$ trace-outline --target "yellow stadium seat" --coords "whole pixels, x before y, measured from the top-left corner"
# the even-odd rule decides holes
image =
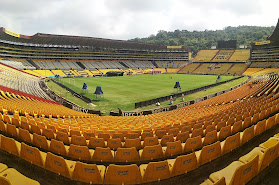
[[[197,158],[199,166],[200,165],[202,165],[211,161],[221,156],[221,148],[220,141],[217,141],[216,143],[209,145],[205,146],[200,150],[196,152],[195,151]]]
[[[102,147],[106,147],[106,144],[103,138],[99,138],[91,137],[89,141],[89,145],[87,145],[91,148]]]
[[[261,133],[265,131],[266,120],[261,120],[263,121],[259,121],[255,126],[255,136],[260,134]]]
[[[121,139],[120,138],[112,139],[110,138],[109,140],[108,138],[107,145],[110,149],[116,150],[118,148],[122,147]]]
[[[107,168],[104,184],[140,184],[142,183],[142,179],[139,168],[138,167],[136,164],[126,165],[123,166],[119,165],[110,164]]]
[[[173,128],[168,131],[168,135],[171,135],[172,134],[175,138],[179,132],[179,128]]]
[[[30,143],[31,144],[33,143],[33,139],[32,141],[33,135],[30,134],[29,131],[25,130],[21,128],[18,129],[19,137],[19,138],[26,142]]]
[[[154,137],[145,137],[144,141],[143,142],[143,147],[148,146],[158,145],[159,143],[158,137],[156,136]]]
[[[14,168],[10,168],[0,173],[0,184],[15,185],[21,185],[25,184],[32,185],[40,185],[40,183],[34,180],[23,175],[15,169]]]
[[[113,162],[114,160],[114,154],[111,150],[110,148],[106,148],[96,147],[95,151],[94,151],[92,160],[94,161],[107,162]]]
[[[84,133],[83,131],[83,136],[87,139],[85,140],[90,140],[91,137],[95,137],[95,133],[93,132],[89,132],[85,131]]]
[[[225,125],[229,126],[234,125],[235,121],[235,120],[234,116],[233,118],[229,118],[227,121],[227,124]]]
[[[1,138],[1,149],[2,149],[16,156],[19,156],[20,149],[21,147],[20,143],[16,142],[14,139],[6,137],[2,135],[0,136]]]
[[[83,146],[87,146],[86,138],[84,136],[80,136],[74,135],[71,137],[71,144]]]
[[[6,123],[11,123],[11,117],[10,119],[9,115],[3,115],[3,121]]]
[[[69,145],[70,143],[70,141],[67,133],[61,132],[57,132],[56,135],[56,140],[61,141],[64,143]]]
[[[217,129],[216,127],[217,131],[218,131],[222,130],[220,129],[226,126],[226,122],[224,121],[222,121],[217,124]]]
[[[237,134],[227,137],[226,140],[221,142],[222,155],[223,155],[235,149],[240,146],[240,133],[237,133]]]
[[[24,143],[21,143],[21,146],[20,157],[25,160],[40,167],[44,168],[46,157],[46,153],[42,152],[40,152],[38,148],[29,146]]]
[[[48,150],[49,148],[49,142],[46,138],[45,136],[42,136],[35,133],[34,135],[33,133],[33,144],[38,147]]]
[[[48,152],[46,157],[45,168],[45,169],[53,172],[63,176],[66,177],[71,178],[76,162],[68,160],[66,160],[62,157],[55,155],[49,152]]]
[[[81,134],[80,130],[70,130],[70,134],[71,138],[73,135],[80,136],[81,136]]]
[[[48,129],[44,128],[42,130],[42,135],[46,137],[48,139],[54,139],[55,138],[54,133],[52,129]]]
[[[17,118],[13,117],[11,119],[11,124],[15,125],[16,127],[20,127],[19,120]]]
[[[88,147],[86,146],[80,146],[71,144],[69,148],[68,156],[74,159],[84,160],[89,161],[91,160],[93,151],[90,151]]]
[[[102,138],[106,141],[108,141],[108,140],[110,137],[111,136],[107,133],[99,133],[98,136],[98,138]]]
[[[50,151],[54,153],[66,156],[68,155],[67,150],[63,142],[61,141],[57,141],[59,140],[52,139],[50,143]]]
[[[244,156],[239,159],[239,161],[243,162],[244,164],[241,180],[240,184],[245,184],[251,180],[252,178],[258,174],[259,157],[259,155],[253,155],[255,156],[250,156],[250,159],[248,156],[245,160]]]
[[[202,183],[199,185],[226,185],[226,182],[224,177],[220,178],[222,179],[218,179],[220,180],[216,182],[213,182],[209,179],[207,179]]]
[[[169,142],[167,143],[167,147],[163,147],[165,148],[165,156],[167,157],[180,154],[182,153],[182,146],[181,141],[177,141],[173,142]]]
[[[213,130],[215,131],[208,132],[203,139],[203,144],[204,146],[215,142],[217,141],[217,130]]]
[[[163,150],[162,151],[162,147],[159,143],[159,145],[149,146],[147,146],[140,150],[139,151],[140,160],[143,161],[151,160],[156,159],[158,159],[164,157]]]
[[[252,124],[256,124],[260,119],[259,117],[259,113],[257,113],[253,115],[252,120]]]
[[[247,128],[242,132],[240,133],[241,143],[242,144],[246,143],[248,141],[254,137],[254,126],[250,126],[252,127]]]
[[[153,133],[151,132],[143,132],[141,135],[141,139],[143,142],[146,138],[153,137]]]
[[[136,139],[126,139],[124,145],[125,148],[129,148],[134,147],[138,150],[142,148],[140,139],[138,138],[134,138]]]
[[[117,150],[115,154],[115,162],[138,162],[139,160],[139,155],[135,147],[131,147],[133,148],[117,148]]]
[[[20,127],[26,130],[29,130],[29,125],[26,118],[26,121],[24,118],[23,120],[21,116],[21,122]]]
[[[219,171],[212,173],[209,178],[214,182],[216,182],[220,180],[220,179],[224,177],[226,182],[226,185],[234,185],[243,184],[247,183],[249,178],[246,177],[252,177],[252,175],[253,169],[256,169],[257,171],[258,165],[258,156],[256,156],[252,161],[248,163],[244,163],[239,161],[235,161],[223,169]],[[253,174],[253,175],[257,175],[255,174]]]
[[[242,127],[242,129],[246,128],[250,126],[251,126],[252,123],[251,118],[252,117],[246,117],[243,122]]]
[[[262,150],[265,154],[265,158],[261,161],[263,161],[260,166],[260,171],[261,171],[266,167],[273,161],[278,157],[279,153],[279,139],[271,137],[270,139],[269,139],[265,142],[259,145],[263,150]],[[266,158],[268,159],[265,159]]]
[[[178,134],[176,138],[176,141],[180,141],[179,140],[183,143],[187,142],[186,141],[190,136],[188,131],[179,133]]]
[[[172,159],[168,159],[168,162],[170,167],[171,177],[183,174],[193,170],[197,168],[198,168],[198,164],[197,159],[195,153],[196,152],[194,152],[187,155],[183,155],[176,157],[178,158]]]
[[[249,162],[257,156],[259,157],[258,170],[257,168],[255,172],[256,174],[258,173],[270,164],[271,161],[269,161],[269,156],[270,152],[265,152],[266,150],[262,148],[258,147],[255,147],[254,149],[247,154],[239,158],[239,162],[240,161],[244,163],[248,163]],[[275,154],[273,153],[272,153],[273,155]]]
[[[220,141],[224,139],[230,135],[231,135],[231,127],[229,124],[228,126],[222,127],[220,130],[217,134],[218,140],[220,140]]]
[[[0,131],[6,132],[6,125],[1,119],[0,124]]]
[[[8,133],[13,136],[16,137],[18,137],[18,132],[16,127],[14,126],[16,125],[6,124],[6,128],[7,132]]]
[[[35,133],[39,135],[43,134],[41,132],[41,128],[40,130],[39,126],[32,124],[30,126],[30,132]]]
[[[124,139],[124,134],[122,133],[115,133],[112,135],[112,139],[118,139],[118,137],[121,141],[122,142],[126,141]]]
[[[192,138],[188,138],[186,141],[185,145],[184,146],[184,152],[189,152],[202,148],[203,144],[202,146],[202,140],[201,136],[199,136]]]
[[[94,184],[103,184],[106,167],[102,165],[91,164],[87,164],[79,162],[76,162],[73,173],[72,178],[75,180],[87,183]]]
[[[174,139],[173,134],[169,134],[171,135],[164,135],[161,140],[160,143],[162,146],[167,146],[167,143],[170,142],[174,142]]]
[[[126,139],[135,139],[140,137],[140,134],[138,133],[128,133],[126,137]]]
[[[270,117],[267,119],[265,129],[267,129],[271,128],[276,124],[275,119],[276,121],[276,115],[275,115],[271,117]]]
[[[166,135],[167,131],[162,129],[159,129],[158,131],[157,129],[155,133],[159,140],[160,139],[165,135]]]
[[[236,122],[235,122],[232,127],[231,130],[231,134],[234,134],[240,131],[241,129],[242,131],[242,121],[241,120]]]
[[[193,125],[193,130],[198,129],[203,129],[203,124],[201,123],[196,123],[198,124]]]
[[[171,176],[168,163],[167,161],[162,161],[158,162],[150,162],[147,164],[143,164],[139,166],[140,170],[143,180],[142,182],[145,183],[157,181],[170,178]]]
[[[0,173],[9,168],[8,167],[6,164],[0,163]]]
[[[187,132],[191,133],[192,131],[192,127],[190,126],[184,126],[183,128],[182,126],[181,132]]]
[[[202,138],[203,134],[203,129],[201,128],[197,129],[195,129],[192,131],[191,138],[198,137],[196,136],[201,136]]]
[[[208,125],[205,130],[204,135],[205,135],[210,132],[212,132],[216,130],[215,125]]]

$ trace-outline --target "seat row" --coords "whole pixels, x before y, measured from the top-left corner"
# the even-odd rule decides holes
[[[20,185],[24,184],[33,185],[40,185],[40,183],[23,175],[15,169],[13,168],[8,168],[8,166],[6,164],[0,163],[0,184],[15,185]]]
[[[251,139],[255,136],[255,129],[253,125],[252,127],[247,128],[242,132],[226,138],[223,142],[218,141],[210,145],[204,146],[201,150],[185,155],[178,156],[174,159],[168,159],[164,161],[154,162],[150,162],[147,164],[142,164],[138,167],[136,164],[126,165],[117,165],[111,164],[107,167],[100,165],[83,163],[65,159],[50,152],[45,153],[34,147],[28,145],[24,143],[20,143],[11,138],[6,137],[2,135],[0,137],[0,148],[31,163],[63,176],[80,181],[90,183],[103,184],[101,183],[110,184],[136,184],[157,181],[183,174],[198,168],[198,166],[205,164],[235,149]],[[263,124],[263,131],[279,123],[275,121],[272,125]],[[276,121],[279,114],[274,116]],[[123,154],[126,158],[128,153],[127,152]],[[154,150],[147,153],[154,153]],[[83,151],[76,151],[79,153]],[[279,144],[279,139],[277,139],[277,140]]]
[[[105,142],[104,138],[99,138],[91,137],[88,142],[84,137],[73,135],[72,138],[72,144],[68,146],[64,144],[65,140],[61,139],[63,135],[57,135],[55,140],[54,136],[50,141],[43,135],[35,134],[30,134],[29,131],[21,128],[17,128],[13,125],[0,121],[0,130],[20,139],[36,146],[60,155],[67,156],[76,159],[90,161],[113,162],[130,162],[143,161],[156,159],[164,157],[168,157],[194,151],[219,140],[223,140],[229,136],[238,132],[243,128],[251,126],[251,118],[249,123],[242,127],[245,123],[240,120],[232,126],[228,125],[221,128],[219,132],[215,130],[208,132],[206,136],[203,138],[199,135],[195,137],[189,137],[189,132],[187,131],[180,134],[181,137],[177,137],[175,142],[173,135],[164,135],[159,143],[158,137],[147,137],[141,142],[139,138],[131,139],[126,139],[123,146],[120,138],[113,139],[109,139]],[[278,122],[276,114],[268,119],[258,122],[256,126],[253,126],[253,133],[260,134],[265,128],[269,128]],[[119,156],[126,152],[133,154],[133,157],[123,159]],[[104,152],[109,155],[101,157],[95,157]],[[150,154],[148,153],[152,150],[157,151]],[[243,133],[245,139],[246,135],[245,129]],[[88,148],[94,148],[94,150]],[[116,149],[116,152],[112,151]]]
[[[212,173],[206,181],[201,185],[210,185],[217,184],[224,185],[245,184],[271,164],[273,161],[279,157],[279,134],[276,134],[263,143],[256,147],[251,151],[247,154],[241,157],[236,161],[233,162],[222,170]]]

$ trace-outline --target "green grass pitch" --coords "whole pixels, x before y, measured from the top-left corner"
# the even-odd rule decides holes
[[[206,75],[172,74],[162,74],[158,75],[140,75],[117,77],[85,77],[67,78],[59,79],[60,82],[77,92],[80,93],[84,82],[86,82],[88,87],[88,92],[84,95],[93,100],[93,93],[95,92],[96,86],[101,86],[104,93],[104,98],[98,101],[91,102],[97,106],[94,109],[107,113],[112,110],[117,112],[117,107],[120,107],[123,111],[127,111],[134,110],[134,103],[137,102],[147,100],[154,98],[171,94],[177,92],[173,87],[174,87],[176,81],[179,81],[181,86],[181,90],[184,91],[196,88],[215,83],[217,78],[217,75]],[[223,81],[234,78],[233,76],[222,76],[220,81]]]

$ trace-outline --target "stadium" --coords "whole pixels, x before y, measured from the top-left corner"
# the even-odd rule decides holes
[[[201,184],[205,185],[246,184],[259,184],[264,181],[270,184],[278,168],[279,146],[278,66],[279,22],[266,41],[251,43],[250,49],[237,49],[236,40],[226,41],[219,41],[216,49],[202,49],[193,59],[190,49],[185,46],[167,46],[137,42],[89,37],[37,33],[31,37],[16,33],[4,28],[0,28],[0,107],[0,155],[1,161],[0,184],[123,184]],[[162,103],[160,107],[153,106],[158,102]],[[117,106],[123,110],[118,113]],[[101,108],[106,105],[106,109]]]

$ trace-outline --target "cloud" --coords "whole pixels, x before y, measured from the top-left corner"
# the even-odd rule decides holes
[[[272,6],[278,3],[274,0],[267,0],[263,1],[259,0],[209,0],[118,0],[47,0],[38,0],[34,1],[28,0],[23,0],[19,1],[13,0],[0,0],[0,14],[1,26],[21,34],[32,35],[38,32],[45,33],[87,36],[116,39],[129,39],[137,37],[147,37],[152,34],[156,34],[160,30],[172,31],[177,29],[184,30],[212,30],[221,29],[227,26],[249,25],[266,26],[275,26],[278,18],[276,6]]]

